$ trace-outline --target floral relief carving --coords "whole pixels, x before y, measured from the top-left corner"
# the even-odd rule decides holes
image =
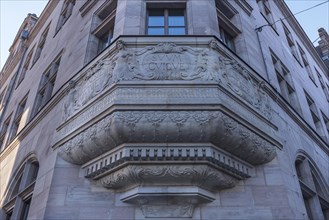
[[[107,188],[116,189],[128,189],[137,186],[141,186],[151,182],[166,182],[166,184],[170,186],[179,185],[192,185],[207,189],[212,191],[218,189],[230,188],[237,184],[238,180],[231,176],[205,165],[133,165],[129,165],[117,171],[109,174],[97,180],[102,185]]]
[[[177,142],[184,143],[192,143],[197,142],[206,143],[210,142],[218,146],[251,163],[263,163],[272,160],[276,154],[274,146],[262,137],[247,128],[232,118],[218,111],[126,111],[122,112],[114,112],[78,134],[60,146],[60,155],[67,160],[81,165],[90,159],[94,158],[124,143],[173,143]]]

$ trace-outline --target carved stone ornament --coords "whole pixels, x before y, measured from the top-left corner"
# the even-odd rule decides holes
[[[141,186],[143,187],[138,187],[125,193],[120,196],[121,201],[135,205],[139,205],[145,217],[156,218],[181,218],[192,217],[195,206],[199,205],[199,204],[211,202],[215,200],[215,196],[211,193],[205,190],[203,190],[197,187],[189,186],[174,186],[147,187]]]
[[[179,46],[174,43],[163,43],[153,46],[147,46],[141,49],[132,48],[128,48],[124,42],[119,40],[117,43],[117,51],[113,54],[106,58],[98,61],[93,65],[78,79],[73,79],[70,83],[70,90],[67,96],[65,106],[64,104],[65,120],[79,110],[95,97],[100,94],[106,89],[119,82],[140,81],[166,81],[209,82],[221,85],[226,89],[243,100],[256,108],[268,119],[272,119],[272,110],[269,104],[269,99],[263,87],[263,83],[254,79],[249,71],[236,61],[220,52],[217,41],[213,40],[209,43],[209,48],[198,49],[188,46]]]
[[[121,112],[115,112],[102,119],[70,139],[65,143],[59,147],[59,154],[66,160],[72,163],[81,165],[107,152],[124,143],[211,143],[220,148],[254,165],[265,163],[270,161],[275,157],[276,153],[275,146],[264,138],[252,131],[220,111],[123,111]]]
[[[236,185],[238,181],[238,179],[205,165],[141,165],[134,165],[132,166],[128,166],[110,174],[98,180],[104,187],[114,189],[128,189],[143,185],[146,183],[164,184],[167,186],[196,186],[213,191],[217,189],[221,189],[230,188]]]
[[[75,77],[70,82],[63,102],[64,114],[64,121],[57,129],[53,142],[53,147],[63,159],[71,163],[81,165],[86,178],[104,187],[124,193],[120,199],[124,202],[139,205],[145,217],[158,218],[169,218],[192,217],[195,205],[215,200],[212,192],[235,186],[239,181],[254,176],[254,166],[271,161],[276,155],[276,148],[281,145],[276,139],[276,126],[271,122],[272,118],[271,100],[266,91],[266,85],[256,73],[211,37],[196,37],[196,41],[172,38],[178,42],[148,43],[127,37],[122,37],[127,41],[119,40],[105,52],[103,57],[93,61]]]

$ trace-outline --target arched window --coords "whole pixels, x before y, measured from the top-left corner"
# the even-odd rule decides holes
[[[303,200],[305,205],[306,213],[309,219],[329,219],[329,189],[322,177],[316,168],[315,164],[305,156],[300,155],[295,162],[295,166],[301,190]]]
[[[19,219],[23,220],[27,219],[30,206],[32,199],[33,192],[35,183],[37,177],[39,166],[38,162],[34,159],[28,159],[20,168],[16,173],[11,183],[8,191],[5,205],[3,207],[5,215],[5,220],[15,219]]]

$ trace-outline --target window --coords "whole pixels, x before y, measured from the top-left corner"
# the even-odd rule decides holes
[[[304,91],[305,92],[305,96],[311,113],[313,121],[316,127],[317,131],[321,131],[321,124],[319,116],[316,105],[315,104],[315,103],[311,97]]]
[[[59,19],[58,24],[57,22],[56,32],[60,30],[61,28],[65,23],[68,19],[72,13],[73,8],[75,4],[76,0],[65,0],[63,5],[62,8]]]
[[[295,162],[295,166],[298,179],[301,190],[301,192],[305,207],[305,209],[308,219],[328,219],[329,215],[329,202],[328,188],[322,180],[321,176],[313,164],[304,156],[300,155]]]
[[[290,74],[289,70],[286,68],[274,53],[272,53],[272,60],[277,77],[280,89],[281,94],[294,108],[296,110],[299,112],[300,110],[297,98]]]
[[[2,104],[4,97],[6,89],[4,89],[0,94],[0,109],[2,109],[3,105]]]
[[[31,58],[33,53],[34,47],[30,50],[30,51],[27,56],[24,64],[20,75],[18,79],[18,82],[16,87],[16,89],[19,85],[23,80],[25,77],[27,69],[28,70]]]
[[[184,8],[171,8],[167,9],[157,8],[148,8],[147,25],[147,33],[145,34],[152,35],[185,35],[186,33],[185,10]]]
[[[37,95],[34,106],[33,111],[32,117],[35,116],[38,111],[49,101],[52,96],[52,94],[57,74],[58,69],[60,62],[60,57],[59,57],[49,66],[42,76],[37,94]]]
[[[274,22],[273,16],[271,10],[269,2],[269,0],[257,0],[259,7],[260,11],[262,15],[271,27],[275,30],[276,30],[276,26]]]
[[[286,38],[292,54],[298,62],[300,62],[299,59],[296,47],[295,42],[293,38],[291,33],[285,24],[282,21],[282,24]]]
[[[0,148],[1,150],[4,149],[6,135],[10,122],[11,118],[11,114],[4,122],[0,132]]]
[[[6,215],[6,219],[20,219],[24,220],[28,219],[28,215],[30,207],[32,200],[34,187],[36,179],[38,172],[39,166],[38,162],[34,159],[29,159],[21,168],[18,173],[14,176],[13,180],[10,185],[9,190],[7,194],[7,198],[5,199],[5,203],[3,207]]]
[[[321,75],[317,69],[315,67],[315,71],[317,75],[322,89],[328,101],[329,101],[329,90],[326,88],[325,83]]]
[[[93,58],[100,53],[108,46],[112,43],[114,34],[115,21],[117,4],[117,0],[111,0],[105,2],[94,14],[92,22],[90,39],[87,46],[87,51],[85,59],[85,63],[89,62]]]
[[[38,44],[37,47],[34,57],[33,62],[33,64],[38,60],[44,47],[46,40],[49,29],[49,24],[48,26],[43,33],[42,33]]]
[[[311,68],[308,61],[307,57],[304,51],[300,46],[299,44],[298,46],[299,50],[301,55],[302,61],[307,71],[309,78],[313,81],[311,82],[315,83],[315,79],[313,74],[311,70]]]
[[[14,119],[11,129],[9,137],[10,142],[16,135],[17,135],[20,123],[21,123],[22,116],[24,112],[27,99],[27,94],[18,105]]]
[[[232,50],[236,51],[234,40],[238,34],[242,33],[241,32],[235,25],[233,22],[233,18],[237,15],[238,12],[226,1],[224,1],[216,0],[217,20],[218,18],[219,32],[220,38],[223,43]]]
[[[329,118],[324,115],[326,114],[322,113],[322,115],[324,122],[325,127],[327,134],[327,139],[326,137],[328,143],[329,141]]]

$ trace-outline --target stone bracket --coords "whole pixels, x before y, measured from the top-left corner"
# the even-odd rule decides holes
[[[170,187],[160,186],[158,187],[138,187],[128,191],[122,194],[120,198],[123,202],[140,206],[141,209],[145,217],[160,218],[167,218],[192,217],[195,206],[205,203],[213,202],[215,199],[214,195],[211,193],[198,187],[188,186],[190,187],[178,187],[180,186]]]

